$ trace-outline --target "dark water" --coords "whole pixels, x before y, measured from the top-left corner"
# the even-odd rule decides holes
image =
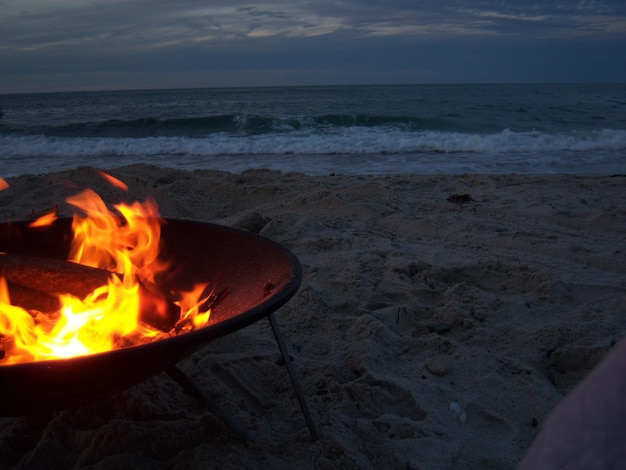
[[[188,169],[211,168],[238,172],[246,168],[263,167],[314,174],[336,173],[383,174],[414,173],[558,173],[603,174],[626,173],[626,85],[418,85],[412,86],[305,87],[214,89],[0,95],[0,108],[5,113],[0,122],[0,175],[9,176],[24,173],[39,173],[85,165],[107,168],[138,162]]]

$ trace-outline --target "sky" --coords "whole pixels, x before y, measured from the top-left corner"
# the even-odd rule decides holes
[[[233,0],[0,0],[0,93],[89,90],[247,86],[366,84],[549,82],[626,82],[626,0],[558,0],[554,1],[512,0],[274,0],[251,2]]]

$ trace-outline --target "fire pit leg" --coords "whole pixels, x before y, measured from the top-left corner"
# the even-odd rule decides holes
[[[224,410],[215,403],[200,389],[196,386],[190,378],[175,365],[166,370],[166,373],[177,383],[182,387],[184,391],[199,401],[214,415],[241,437],[246,440],[251,441],[255,441],[255,436],[250,433],[246,430]]]
[[[298,381],[292,368],[290,363],[288,351],[284,342],[273,313],[269,313],[268,318],[274,335],[282,356],[298,400],[306,421],[312,440],[316,441],[319,437],[303,394]]]

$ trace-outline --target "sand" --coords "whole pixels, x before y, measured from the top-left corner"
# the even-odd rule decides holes
[[[0,221],[27,219],[57,205],[61,213],[69,213],[63,199],[89,186],[109,201],[155,198],[163,216],[214,222],[260,233],[294,251],[304,267],[301,289],[276,315],[321,439],[313,443],[266,320],[213,342],[179,365],[210,396],[257,437],[253,443],[240,438],[163,374],[100,402],[35,417],[0,418],[0,461],[3,467],[46,468],[384,468],[435,469],[516,468],[552,410],[622,337],[626,322],[626,178],[618,177],[486,175],[316,176],[252,169],[239,174],[211,171],[183,171],[136,164],[109,172],[129,184],[128,194],[109,186],[93,169],[84,168],[38,176],[28,175],[7,179],[11,187],[0,194]]]

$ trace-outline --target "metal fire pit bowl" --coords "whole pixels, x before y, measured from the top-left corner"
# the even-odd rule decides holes
[[[275,327],[272,313],[290,299],[297,290],[301,280],[301,267],[296,257],[282,246],[258,235],[218,225],[188,221],[167,219],[162,228],[162,257],[174,263],[167,277],[158,282],[166,288],[189,288],[194,283],[209,282],[216,292],[228,291],[213,307],[209,324],[200,329],[154,342],[76,358],[0,366],[0,416],[17,416],[64,408],[91,400],[107,397],[168,369],[214,339],[231,333],[267,316]],[[53,225],[43,228],[28,228],[28,222],[0,223],[0,252],[63,259],[67,257],[72,236],[70,219],[58,219]],[[275,330],[276,338],[283,354],[280,338]]]

